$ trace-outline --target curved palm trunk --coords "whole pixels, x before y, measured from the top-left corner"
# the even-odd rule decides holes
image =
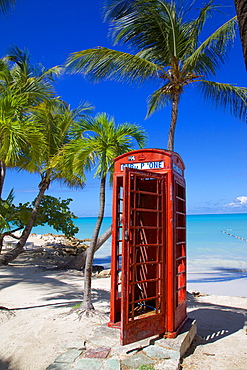
[[[38,213],[38,209],[45,192],[47,189],[49,185],[49,179],[48,181],[46,177],[44,177],[41,182],[39,188],[39,192],[34,205],[29,222],[28,223],[24,229],[21,236],[19,241],[16,246],[16,247],[11,250],[3,255],[0,255],[0,266],[2,265],[6,265],[10,262],[14,260],[23,250],[23,248],[30,234]]]
[[[86,260],[84,276],[84,296],[82,304],[80,309],[86,310],[90,310],[94,309],[92,302],[91,295],[92,266],[94,254],[96,250],[97,246],[98,237],[100,229],[103,219],[104,215],[105,203],[105,190],[106,178],[105,176],[101,179],[100,188],[100,207],[98,217],[92,238],[90,246],[87,250],[86,256]]]
[[[6,172],[6,167],[4,163],[0,161],[0,199],[2,199],[2,194],[3,188]]]
[[[178,115],[178,109],[179,97],[179,93],[175,93],[173,96],[172,101],[172,108],[171,119],[168,137],[168,144],[167,146],[169,151],[174,151],[174,139],[176,126]]]
[[[75,269],[80,271],[85,268],[85,265],[87,254],[88,249],[82,251],[79,255],[75,256],[72,260],[65,264],[63,267],[67,269]],[[98,237],[95,249],[95,252],[104,244],[106,240],[107,240],[111,237],[112,231],[112,226],[111,226],[99,237]]]
[[[4,238],[4,237],[8,235],[16,239],[20,239],[13,234],[14,233],[17,231],[21,230],[24,227],[20,227],[18,228],[17,228],[13,230],[10,231],[12,232],[6,232],[2,234],[0,234],[0,254],[1,254],[3,246]]]
[[[246,68],[247,70],[247,2],[243,0],[235,0],[235,5],[237,13],[238,23],[239,21],[240,35],[243,49],[244,55]]]

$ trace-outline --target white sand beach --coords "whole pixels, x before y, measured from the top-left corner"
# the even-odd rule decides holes
[[[93,300],[95,307],[100,313],[92,318],[84,318],[79,321],[76,313],[70,313],[71,308],[82,300],[83,286],[83,277],[81,272],[71,270],[67,271],[51,270],[40,268],[37,259],[33,260],[31,254],[27,251],[18,257],[11,265],[0,268],[0,344],[0,370],[44,370],[64,351],[68,342],[76,342],[81,343],[87,340],[97,326],[109,322],[109,302],[110,278],[93,278]],[[246,368],[247,358],[247,297],[243,297],[246,293],[246,278],[229,281],[218,281],[210,275],[211,280],[206,283],[189,283],[188,291],[199,291],[210,295],[196,294],[188,294],[188,315],[198,321],[198,334],[191,348],[183,360],[181,368],[186,370],[193,369],[228,370],[237,369],[242,370]],[[37,245],[41,238],[37,237],[31,240]]]

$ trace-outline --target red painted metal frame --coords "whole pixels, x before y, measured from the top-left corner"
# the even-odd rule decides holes
[[[157,149],[146,149],[134,151],[115,158],[113,193],[113,215],[112,238],[112,250],[110,320],[109,325],[121,328],[122,345],[153,334],[163,334],[168,337],[175,337],[181,329],[187,319],[186,308],[186,239],[185,210],[185,194],[184,165],[179,155],[173,152]],[[141,172],[146,179],[153,174],[164,175],[166,179],[163,216],[164,222],[163,262],[163,277],[160,290],[164,296],[163,299],[162,316],[159,312],[146,318],[137,318],[129,321],[131,308],[133,312],[133,305],[126,304],[129,300],[130,285],[134,283],[130,278],[130,272],[131,268],[128,264],[130,255],[130,242],[123,240],[124,232],[129,233],[130,225],[130,194],[129,190],[131,173],[141,177]],[[121,266],[121,257],[123,257],[123,266]],[[144,169],[136,171],[135,167]],[[129,167],[124,172],[124,167]]]
[[[162,284],[165,278],[165,255],[163,246],[164,242],[164,229],[160,226],[158,232],[156,230],[163,214],[165,209],[165,197],[161,197],[165,189],[165,175],[151,173],[146,171],[134,170],[130,168],[125,168],[124,173],[124,187],[123,231],[125,235],[123,245],[123,267],[121,313],[121,343],[126,344],[149,337],[154,335],[161,334],[165,331],[165,284]],[[151,198],[148,209],[140,200],[141,196]],[[147,188],[142,190],[137,186],[143,182]],[[153,235],[153,231],[155,231],[155,240],[149,241]],[[150,191],[150,184],[155,186],[155,190]],[[157,226],[152,226],[154,223],[155,217]],[[144,312],[139,315],[137,309]],[[147,214],[153,215],[147,218]]]

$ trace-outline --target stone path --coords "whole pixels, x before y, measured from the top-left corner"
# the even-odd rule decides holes
[[[174,339],[167,339],[154,337],[145,339],[122,347],[119,343],[119,330],[103,325],[96,328],[92,336],[88,338],[86,342],[78,343],[67,343],[65,350],[56,359],[54,363],[48,366],[46,370],[66,370],[70,369],[87,370],[124,370],[141,369],[145,370],[145,367],[150,369],[161,370],[178,370],[180,366],[180,359],[188,349],[196,333],[196,320],[189,320],[185,326],[183,332]]]

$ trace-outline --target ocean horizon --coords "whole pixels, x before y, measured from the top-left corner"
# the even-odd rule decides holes
[[[188,271],[199,271],[197,272],[216,271],[229,272],[243,274],[247,273],[247,213],[238,213],[236,214],[215,214],[193,215],[187,215],[186,219],[187,223],[187,259]],[[79,232],[75,236],[80,239],[91,238],[97,217],[78,217],[75,221],[75,225],[79,228]],[[106,269],[110,267],[111,251],[111,238],[96,252],[94,263],[103,265]],[[54,229],[48,226],[39,226],[34,228],[31,232],[39,234],[51,233],[58,234]],[[100,235],[111,225],[112,217],[105,217],[101,229]]]

